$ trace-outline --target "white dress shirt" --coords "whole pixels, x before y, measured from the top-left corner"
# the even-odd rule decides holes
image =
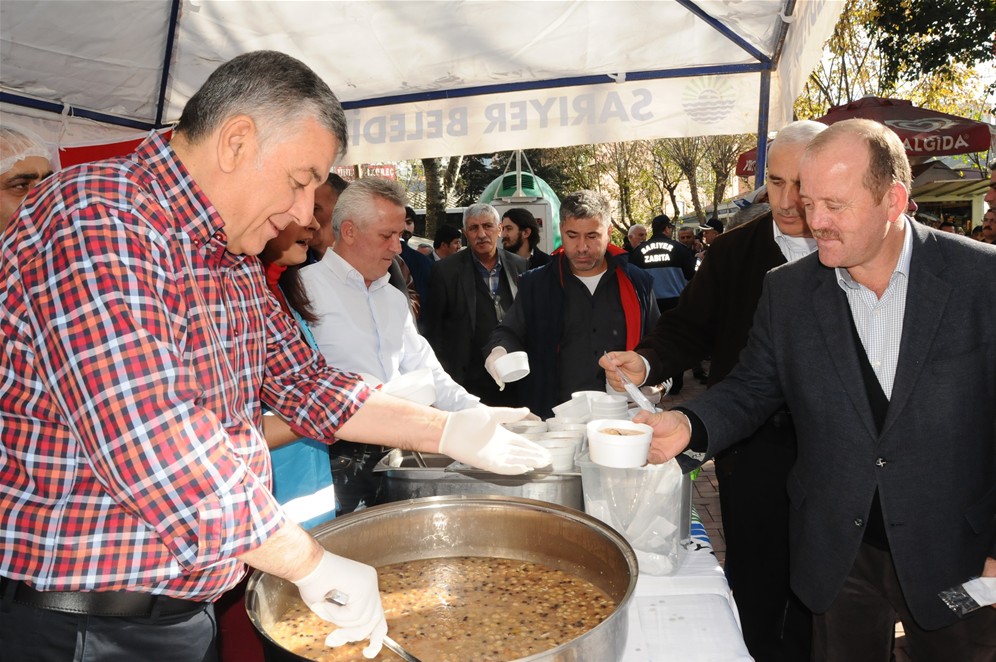
[[[887,398],[891,399],[902,334],[912,248],[911,232],[909,226],[910,220],[906,217],[902,249],[889,283],[881,298],[868,288],[854,281],[845,268],[835,268],[838,284],[846,295],[856,328],[865,350],[869,362]]]
[[[427,341],[418,333],[410,312],[406,296],[390,284],[387,274],[367,286],[362,275],[333,250],[328,250],[321,261],[301,269],[300,274],[318,321],[310,325],[318,348],[330,364],[342,370],[370,375],[384,382],[421,368],[431,368],[434,379],[437,399],[434,406],[445,411],[455,411],[479,405],[479,399],[469,393],[445,372]]]
[[[815,239],[810,237],[795,237],[784,234],[780,229],[776,222],[772,221],[774,241],[779,249],[788,262],[792,262],[808,255],[817,249],[817,244]]]

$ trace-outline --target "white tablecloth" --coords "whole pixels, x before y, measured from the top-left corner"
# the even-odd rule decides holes
[[[713,554],[705,529],[693,515],[691,542],[677,572],[669,576],[654,576],[643,574],[639,575],[634,597],[628,609],[628,637],[622,662],[736,662],[752,660],[744,644],[734,601],[722,569]]]

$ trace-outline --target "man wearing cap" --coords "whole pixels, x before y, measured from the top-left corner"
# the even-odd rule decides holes
[[[651,221],[652,234],[650,238],[635,248],[631,254],[630,263],[643,268],[651,274],[654,282],[654,290],[659,309],[662,313],[677,305],[678,298],[695,272],[695,256],[687,247],[670,237],[673,225],[668,215],[660,214]]]
[[[646,270],[653,279],[653,288],[659,310],[663,313],[677,305],[679,296],[695,273],[695,255],[687,247],[671,238],[673,225],[668,215],[660,214],[652,219],[651,226],[652,234],[648,240],[638,245],[630,254],[630,263]],[[673,380],[669,393],[678,395],[683,387],[684,370],[673,375],[666,375]]]
[[[767,271],[811,253],[816,248],[804,218],[799,192],[799,166],[805,146],[827,126],[810,120],[784,126],[769,146],[767,163],[768,199],[772,213],[715,238],[694,279],[682,294],[678,306],[664,314],[652,333],[643,339],[635,352],[617,353],[616,358],[638,378],[633,381],[652,383],[689,367],[699,359],[712,356],[708,382],[710,388],[723,380],[736,364],[747,339]],[[810,615],[790,592],[788,581],[788,501],[785,489],[786,477],[795,459],[795,434],[790,413],[783,406],[753,434],[715,458],[727,552],[725,569],[735,596],[748,649],[757,660],[809,660]]]
[[[716,237],[724,232],[724,228],[722,223],[717,216],[713,216],[708,220],[706,224],[699,226],[703,244],[707,247],[711,246]]]
[[[13,220],[18,208],[30,189],[52,173],[48,147],[41,139],[28,130],[3,125],[0,129],[0,233],[4,230],[9,222]]]

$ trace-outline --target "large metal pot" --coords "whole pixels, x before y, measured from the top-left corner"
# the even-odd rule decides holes
[[[522,497],[561,505],[584,511],[584,500],[580,473],[555,473],[536,471],[516,476],[506,476],[471,468],[452,470],[453,460],[445,455],[421,454],[422,467],[412,453],[395,449],[386,455],[374,469],[384,477],[382,502],[391,502],[416,498],[459,494]]]
[[[567,662],[621,659],[628,630],[627,607],[635,589],[638,573],[636,554],[623,537],[603,523],[576,510],[533,500],[507,497],[454,495],[426,498],[381,505],[338,518],[312,531],[316,538],[328,551],[376,566],[422,559],[464,556],[485,556],[533,561],[557,568],[593,583],[616,601],[617,608],[605,621],[578,638],[549,651],[520,660],[532,662],[546,661]],[[296,589],[290,582],[256,571],[247,585],[246,606],[251,620],[273,648],[280,649],[267,632],[299,596]],[[303,660],[283,650],[288,659]]]

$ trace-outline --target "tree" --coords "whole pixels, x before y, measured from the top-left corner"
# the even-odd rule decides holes
[[[643,220],[642,215],[634,210],[635,200],[639,173],[645,171],[647,152],[642,140],[604,144],[602,150],[608,165],[606,173],[617,189],[616,199],[619,206],[619,215],[612,219],[613,225],[624,234],[632,224]]]
[[[665,194],[671,202],[672,218],[680,215],[680,207],[677,197],[677,189],[684,180],[682,172],[672,160],[666,156],[666,152],[662,145],[663,140],[658,139],[649,143],[648,150],[651,162],[651,184],[656,187],[655,196],[658,202],[658,207],[666,214],[667,210],[665,203]]]
[[[444,170],[439,158],[426,158],[421,160],[424,171],[426,194],[426,211],[425,236],[431,238],[435,235],[436,229],[446,221],[446,210],[448,202],[452,195],[457,182],[462,156],[456,156],[448,158]]]
[[[824,46],[824,57],[808,79],[803,91],[795,104],[796,118],[819,118],[832,107],[867,96],[898,97],[908,99],[916,105],[971,118],[979,118],[987,112],[983,89],[992,89],[993,81],[983,78],[975,66],[955,61],[934,71],[916,73],[916,62],[911,60],[909,72],[899,63],[901,76],[897,79],[890,74],[888,60],[892,55],[882,50],[879,45],[884,38],[876,22],[881,14],[881,6],[889,2],[896,6],[920,5],[922,0],[847,0],[847,4],[830,38]],[[940,8],[959,0],[938,0]],[[989,31],[990,59],[992,55],[992,35]],[[991,6],[996,0],[982,0],[986,6]]]
[[[706,223],[705,213],[699,195],[699,169],[704,157],[705,139],[701,137],[670,138],[658,142],[662,154],[676,165],[687,180],[691,194],[692,202],[695,213],[700,223]]]
[[[707,136],[704,140],[704,150],[705,160],[711,169],[713,174],[712,206],[714,210],[718,209],[724,198],[740,153],[750,148],[756,141],[756,137],[751,134],[739,134],[735,135]]]
[[[882,56],[882,77],[888,87],[902,80],[910,82],[929,76],[939,76],[945,78],[956,75],[957,65],[973,66],[978,63],[991,60],[996,52],[996,0],[878,0],[868,26]],[[996,90],[996,82],[990,81],[989,92]]]

